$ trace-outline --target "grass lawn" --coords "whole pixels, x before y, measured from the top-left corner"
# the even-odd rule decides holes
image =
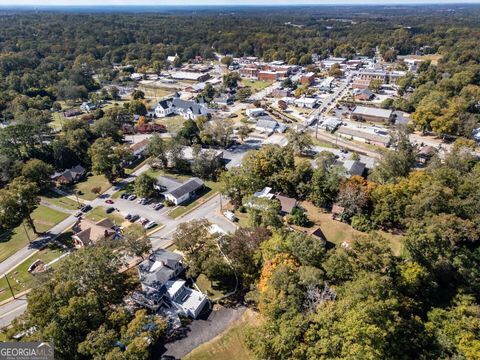
[[[274,83],[271,81],[251,80],[248,80],[244,79],[243,81],[242,79],[242,84],[251,88],[253,93],[258,92],[266,88]]]
[[[46,264],[58,257],[62,254],[60,250],[54,250],[46,249],[38,252],[18,265],[17,267],[7,274],[8,279],[12,287],[15,294],[17,294],[30,288],[40,283],[44,278],[43,274],[39,274],[35,275],[31,274],[27,271],[31,264],[38,259],[42,260]],[[0,279],[0,301],[1,301],[11,298],[11,293],[4,275]]]
[[[70,210],[74,210],[78,209],[78,204],[77,202],[59,194],[53,191],[49,191],[45,196],[42,196],[42,200],[49,203],[53,205],[59,206],[65,209]]]
[[[169,217],[176,218],[186,213],[195,207],[203,203],[209,199],[216,194],[219,190],[219,183],[214,182],[210,181],[205,181],[205,188],[199,196],[192,201],[188,201],[181,205],[180,205],[168,213]]]
[[[307,231],[315,229],[315,226],[320,227],[327,240],[337,245],[339,245],[344,242],[350,243],[359,237],[367,235],[366,233],[363,233],[352,228],[349,224],[332,219],[331,213],[323,213],[322,210],[316,207],[312,204],[308,202],[304,202],[300,205],[306,210],[307,210],[309,219],[315,223],[314,227],[307,229],[303,229]],[[393,251],[395,255],[399,255],[401,253],[402,243],[402,235],[396,235],[382,231],[378,231],[376,232],[385,237],[390,243]]]
[[[229,360],[234,359],[251,360],[255,359],[254,355],[249,351],[244,342],[247,330],[252,326],[258,324],[260,320],[258,314],[249,309],[247,309],[240,319],[232,324],[231,326],[222,333],[210,341],[198,347],[186,356],[185,355],[184,360]]]
[[[209,280],[206,275],[202,274],[200,274],[195,281],[196,284],[204,294],[207,294],[210,299],[214,299],[222,296],[226,293],[229,292],[215,286],[215,283]]]
[[[180,115],[176,115],[174,116],[170,116],[162,118],[156,120],[154,121],[158,124],[162,124],[166,126],[168,131],[171,132],[176,133],[182,128],[185,121],[186,121],[184,117]]]
[[[112,186],[105,177],[104,175],[94,175],[87,177],[87,179],[81,182],[77,183],[73,188],[78,191],[78,196],[83,199],[88,200],[93,200],[98,196],[92,192],[92,188],[99,187],[101,188],[101,193],[105,192],[109,188]]]
[[[26,235],[23,225],[21,225],[9,232],[0,233],[0,261],[4,260],[26,245],[27,245],[29,241]],[[46,231],[66,218],[68,214],[54,210],[41,205],[31,214],[38,232],[41,233]],[[26,226],[27,232],[32,240],[36,239],[37,235],[34,234],[33,231]]]
[[[140,85],[138,89],[142,91],[145,93],[145,97],[148,98],[152,98],[160,99],[174,94],[175,90],[170,88],[159,87],[147,85]]]
[[[96,222],[97,222],[105,218],[107,218],[111,220],[117,224],[117,225],[121,225],[124,221],[123,217],[117,212],[115,211],[109,214],[106,213],[106,208],[99,206],[86,213],[86,218],[87,218]]]

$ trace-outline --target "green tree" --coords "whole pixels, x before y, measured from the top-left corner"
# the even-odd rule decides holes
[[[5,188],[0,190],[0,223],[3,228],[11,229],[19,225],[25,219],[30,228],[36,233],[37,233],[34,221],[31,216],[31,213],[36,209],[40,202],[38,186],[34,183],[21,176],[16,178]]]
[[[134,190],[136,195],[142,198],[151,198],[156,195],[156,191],[155,187],[156,183],[156,179],[147,173],[142,173],[135,178],[134,185]]]
[[[130,151],[127,147],[115,143],[113,139],[109,138],[98,138],[88,150],[88,152],[92,165],[92,170],[97,174],[103,174],[111,183],[116,178],[124,175],[124,168],[123,163],[129,159],[131,155]]]
[[[135,100],[140,100],[145,98],[145,93],[141,90],[135,89],[132,93],[132,99]]]
[[[287,135],[288,145],[293,149],[295,156],[299,156],[303,155],[306,151],[311,150],[313,144],[313,140],[311,136],[306,132],[302,132],[293,130],[288,130]]]
[[[31,181],[35,183],[40,190],[46,190],[51,186],[52,182],[51,177],[54,173],[55,169],[50,165],[41,160],[37,159],[30,159],[23,165],[22,170],[22,176]]]

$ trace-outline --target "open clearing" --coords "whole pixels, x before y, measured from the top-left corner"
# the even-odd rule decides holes
[[[222,333],[210,341],[200,346],[184,357],[184,360],[229,360],[238,359],[247,360],[255,358],[245,345],[244,341],[247,330],[252,326],[256,325],[260,322],[258,313],[255,312],[248,308],[243,314],[240,319],[236,321],[227,329]]]

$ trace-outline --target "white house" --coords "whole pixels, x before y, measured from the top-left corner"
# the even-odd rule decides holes
[[[162,306],[177,311],[179,315],[187,316],[193,318],[197,318],[209,300],[206,295],[198,291],[186,287],[186,281],[177,278],[184,269],[181,255],[162,249],[158,249],[150,255],[148,259],[139,264],[138,271],[143,294],[148,300],[151,307],[157,309]]]
[[[164,194],[166,199],[177,205],[189,200],[201,190],[204,188],[204,184],[202,180],[194,177],[179,185],[165,193]]]
[[[186,119],[196,120],[199,116],[207,116],[212,112],[203,101],[189,101],[180,99],[178,93],[175,97],[162,100],[156,106],[154,111],[156,116],[160,118],[169,116],[170,114],[181,115]]]

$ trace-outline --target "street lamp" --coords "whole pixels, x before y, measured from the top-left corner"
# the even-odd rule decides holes
[[[26,223],[22,223],[25,233],[30,244],[32,242],[26,227],[25,224]]]

